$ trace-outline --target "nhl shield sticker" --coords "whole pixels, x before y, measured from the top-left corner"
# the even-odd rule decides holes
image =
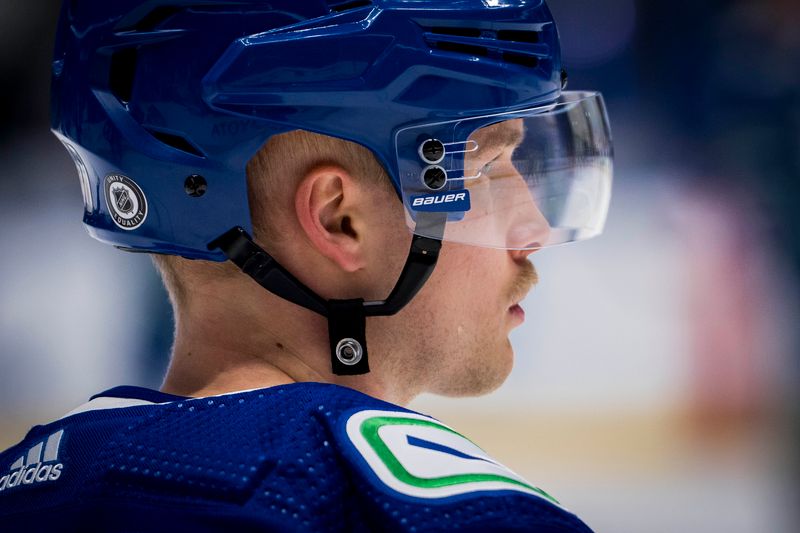
[[[367,410],[355,413],[346,422],[346,432],[352,443],[382,483],[396,491],[408,496],[430,499],[443,498],[482,491],[517,491],[533,495],[560,506],[556,500],[544,491],[532,485],[524,479],[490,457],[476,445],[452,429],[433,419],[419,414],[390,411]]]
[[[105,177],[104,184],[105,199],[108,206],[110,215],[117,226],[125,230],[132,230],[141,226],[147,217],[147,201],[142,189],[132,180],[126,176],[119,174],[110,174]]]

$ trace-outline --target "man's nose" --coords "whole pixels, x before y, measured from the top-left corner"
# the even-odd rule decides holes
[[[507,213],[509,223],[506,240],[506,248],[526,257],[534,251],[548,244],[551,234],[551,226],[537,205],[531,193],[526,186],[519,188],[514,196],[513,206]]]
[[[543,247],[548,243],[551,231],[549,225],[537,208],[537,211],[539,220],[516,224],[509,230],[509,237],[507,241],[507,247],[510,253],[515,260],[520,261],[524,260],[532,253]]]

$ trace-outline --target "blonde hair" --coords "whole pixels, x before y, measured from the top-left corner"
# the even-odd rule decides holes
[[[392,190],[392,184],[384,168],[370,150],[363,146],[350,141],[302,130],[296,130],[271,137],[248,162],[246,169],[248,185],[248,199],[253,230],[255,240],[267,249],[287,234],[286,225],[294,223],[294,218],[291,199],[298,182],[314,167],[329,164],[339,165],[356,179]],[[217,278],[240,274],[238,269],[229,262],[219,263],[208,261],[189,261],[178,256],[152,254],[152,257],[175,308],[187,300],[195,274]]]

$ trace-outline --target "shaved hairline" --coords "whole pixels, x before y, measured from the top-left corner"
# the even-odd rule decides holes
[[[340,166],[354,178],[364,183],[396,191],[388,174],[371,150],[355,142],[303,130],[295,130],[271,137],[247,164],[248,197],[255,238],[267,243],[280,239],[286,232],[282,230],[287,221],[294,223],[292,198],[297,186],[302,178],[315,167],[326,165]]]

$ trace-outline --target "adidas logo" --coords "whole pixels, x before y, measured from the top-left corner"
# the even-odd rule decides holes
[[[60,430],[47,438],[46,442],[40,442],[28,450],[27,456],[21,456],[10,467],[11,473],[0,477],[0,492],[17,486],[59,480],[63,467],[62,463],[50,464],[58,461],[59,447],[64,431]]]

